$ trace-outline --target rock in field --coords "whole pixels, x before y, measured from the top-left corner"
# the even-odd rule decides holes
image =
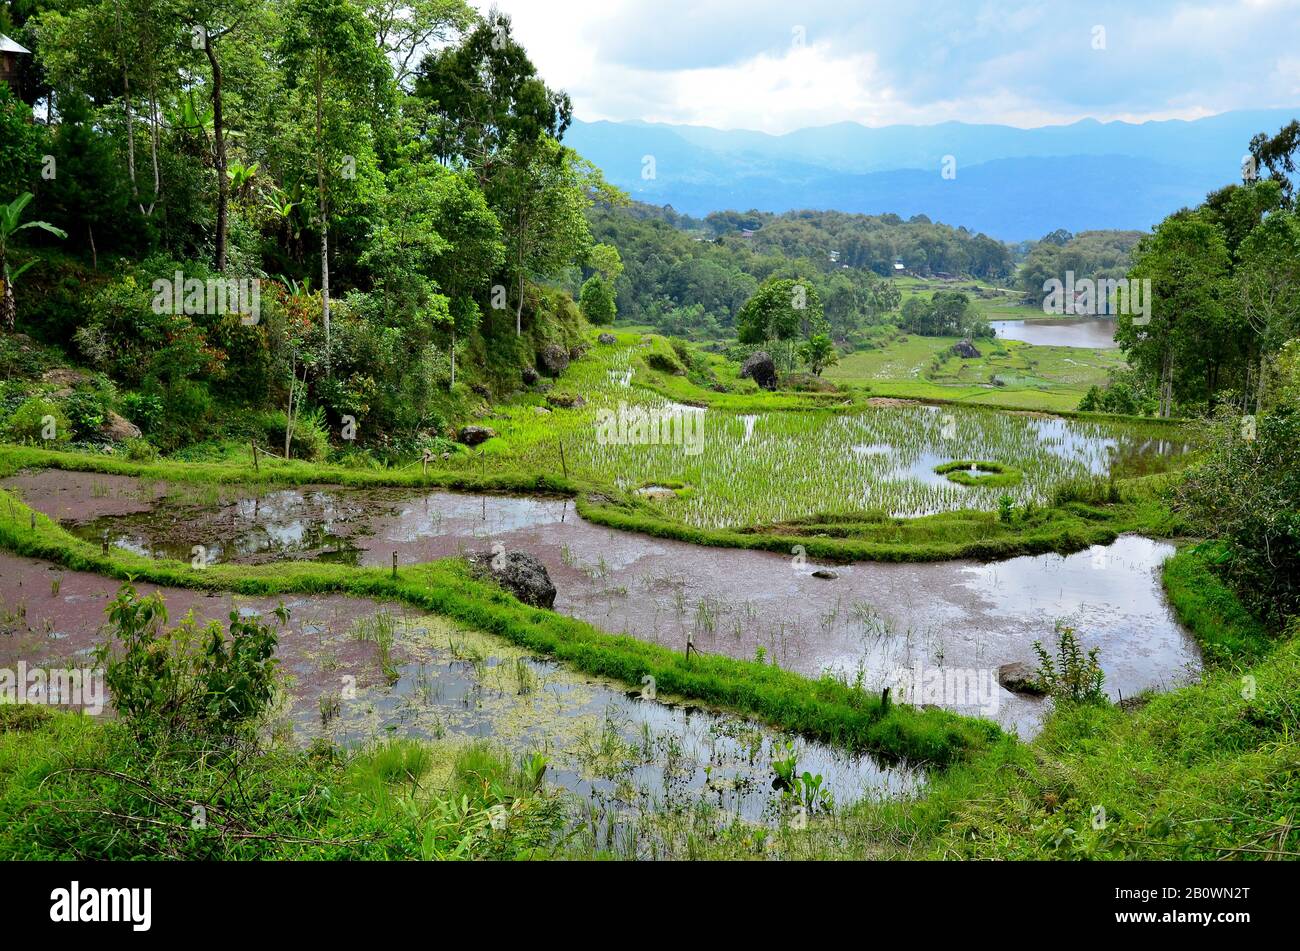
[[[143,434],[138,427],[115,412],[108,409],[103,423],[100,428],[100,433],[113,441],[118,442],[140,438]]]
[[[568,350],[560,344],[551,343],[544,346],[538,355],[538,360],[543,370],[552,377],[557,377],[567,369],[570,362],[570,358]]]
[[[614,334],[605,332],[598,335],[598,343],[605,345],[612,345],[616,343],[617,339]]]
[[[742,366],[740,373],[740,378],[751,378],[761,387],[768,390],[775,390],[777,383],[777,372],[772,357],[766,351],[758,351],[751,355]]]
[[[553,407],[570,409],[575,408],[579,408],[586,405],[586,401],[581,395],[564,392],[554,392],[548,394],[546,397],[547,404]]]
[[[492,579],[522,602],[531,606],[548,609],[553,607],[557,591],[543,563],[533,555],[522,551],[494,553],[477,553],[469,555],[467,559],[476,573]]]
[[[492,438],[496,437],[497,433],[489,427],[483,426],[469,425],[461,428],[458,434],[458,440],[468,446],[476,446]]]
[[[1046,692],[1040,682],[1036,668],[1025,662],[1013,662],[1002,665],[998,668],[998,681],[1001,686],[1014,693],[1030,695],[1042,695]]]

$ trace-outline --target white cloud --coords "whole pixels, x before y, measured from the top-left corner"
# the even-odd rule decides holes
[[[1067,0],[987,0],[977,3],[914,0],[910,3],[733,0],[496,0],[549,84],[570,92],[578,118],[659,121],[778,132],[847,120],[876,125],[957,120],[1029,126],[1091,117],[1102,119],[1196,118],[1224,110],[1294,105],[1300,96],[1300,63],[1294,51],[1300,36],[1300,0],[1102,0],[1083,9]],[[1093,26],[1105,26],[1106,50],[1093,49]],[[799,27],[806,42],[792,42]]]

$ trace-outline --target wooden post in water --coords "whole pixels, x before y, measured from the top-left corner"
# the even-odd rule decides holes
[[[882,689],[881,701],[882,713],[886,715],[889,711],[891,706],[891,694],[890,687],[887,686]]]
[[[427,468],[430,456],[430,449],[424,448],[422,455],[422,474],[427,477]]]
[[[260,466],[257,454],[257,449],[255,440],[250,440],[250,446],[253,464],[255,471],[260,472]]]
[[[567,481],[568,478],[567,465],[565,458],[563,439],[558,439],[560,456],[564,477]]]
[[[392,575],[393,579],[397,579],[397,573],[398,555],[395,550],[392,554]]]
[[[36,514],[34,510],[30,514],[30,527],[33,532],[36,530]]]

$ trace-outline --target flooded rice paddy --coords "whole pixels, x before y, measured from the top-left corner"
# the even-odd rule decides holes
[[[1165,470],[1190,447],[1168,429],[1062,418],[1029,412],[1013,413],[920,404],[883,405],[852,413],[822,411],[737,414],[652,400],[643,407],[652,423],[686,408],[703,415],[690,448],[647,429],[644,439],[629,430],[626,442],[586,438],[570,441],[567,465],[630,490],[650,481],[691,485],[695,491],[659,502],[670,517],[700,527],[727,527],[785,521],[827,512],[878,511],[903,518],[971,508],[993,510],[1005,492],[1017,503],[1046,502],[1057,485],[1076,479],[1110,476],[1121,478]],[[990,460],[1019,468],[1024,479],[1011,488],[959,485],[932,473],[937,464],[966,459]]]
[[[140,593],[162,592],[173,624],[191,610],[199,621],[227,621],[231,613],[260,616],[275,625],[274,612],[282,602],[288,611],[277,654],[285,680],[284,695],[272,723],[272,732],[300,746],[320,737],[351,745],[394,734],[459,745],[483,739],[516,755],[545,754],[548,779],[581,799],[593,824],[705,810],[715,821],[776,822],[785,806],[772,785],[774,760],[795,756],[800,769],[821,775],[836,804],[846,805],[868,797],[894,796],[918,788],[922,777],[905,765],[891,765],[759,726],[749,720],[627,690],[623,685],[579,674],[492,637],[398,605],[336,595],[271,598],[140,586]],[[0,553],[0,666],[87,667],[104,636],[104,609],[119,583],[91,574],[64,570],[46,562]]]
[[[1019,661],[1034,663],[1033,641],[1049,642],[1058,621],[1075,627],[1087,647],[1099,647],[1109,693],[1118,700],[1146,689],[1167,689],[1195,678],[1201,662],[1194,643],[1173,619],[1159,586],[1158,567],[1173,547],[1144,538],[1128,537],[1069,556],[1042,555],[986,564],[968,561],[912,564],[862,563],[832,567],[833,578],[816,577],[818,565],[799,556],[698,546],[595,526],[576,516],[571,500],[408,490],[272,489],[161,487],[126,478],[52,471],[18,475],[4,484],[84,538],[154,556],[190,559],[193,546],[202,544],[215,561],[254,562],[277,558],[331,558],[371,566],[418,562],[501,546],[531,552],[544,562],[559,592],[554,608],[606,630],[681,649],[690,641],[700,651],[767,660],[813,677],[830,672],[873,689],[920,679],[933,670],[964,671],[988,688],[982,693],[915,698],[994,720],[1027,736],[1036,731],[1045,702],[1009,693],[991,681],[999,665]]]

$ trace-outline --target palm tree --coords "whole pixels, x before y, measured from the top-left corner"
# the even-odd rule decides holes
[[[37,261],[31,260],[11,272],[8,264],[7,249],[9,240],[16,232],[29,228],[39,228],[66,240],[66,232],[43,221],[32,221],[20,224],[22,213],[33,197],[30,192],[26,192],[8,204],[0,204],[0,281],[3,285],[3,296],[0,300],[0,325],[12,333],[16,318],[16,303],[13,290],[14,282]]]

